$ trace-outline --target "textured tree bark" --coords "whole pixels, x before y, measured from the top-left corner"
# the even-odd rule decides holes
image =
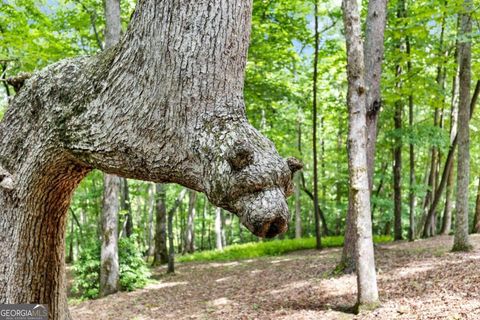
[[[377,127],[378,117],[381,107],[381,95],[380,84],[382,73],[382,65],[384,53],[384,33],[386,24],[387,10],[387,0],[376,0],[374,1],[368,1],[368,8],[366,22],[364,52],[365,78],[365,85],[367,89],[366,98],[366,102],[367,116],[366,120],[367,134],[367,145],[366,150],[369,188],[370,192],[373,188],[373,181],[375,153],[377,136]],[[340,265],[345,267],[344,272],[353,272],[355,269],[355,230],[354,219],[347,217],[353,214],[349,205],[346,221],[345,244],[343,248],[341,261]]]
[[[69,59],[52,65],[29,78],[10,105],[0,125],[0,253],[4,258],[0,263],[0,303],[47,303],[53,320],[69,318],[66,298],[64,260],[66,216],[72,193],[86,174],[94,168],[124,177],[163,183],[174,182],[206,194],[212,203],[236,214],[247,228],[259,236],[272,237],[287,230],[289,215],[285,197],[292,193],[292,173],[301,167],[297,160],[281,158],[272,144],[246,121],[242,91],[251,17],[251,2],[238,0],[181,2],[177,0],[164,1],[144,0],[139,2],[127,32],[118,45],[95,56]]]
[[[105,183],[104,190],[102,216],[102,236],[101,257],[100,280],[100,296],[105,296],[117,292],[119,288],[119,272],[118,249],[118,222],[119,202],[118,195],[120,191],[120,179],[113,175],[105,175],[103,180],[107,182]]]
[[[196,211],[196,192],[190,189],[189,193],[189,200],[188,213],[186,231],[185,236],[185,240],[184,253],[193,253],[195,250],[195,232],[194,227],[195,227],[194,223]]]
[[[458,143],[457,190],[455,229],[453,251],[466,251],[471,250],[472,246],[469,241],[468,216],[468,190],[470,170],[469,130],[470,110],[471,65],[471,40],[469,36],[472,28],[471,16],[472,8],[472,0],[465,0],[463,4],[463,12],[461,16],[461,24],[459,38],[459,79],[460,89],[459,93],[458,134],[457,133]]]
[[[366,121],[366,105],[365,66],[359,14],[357,0],[343,0],[342,4],[347,50],[347,64],[348,90],[347,101],[349,113],[348,154],[349,162],[350,184],[349,196],[352,215],[350,217],[355,224],[356,248],[356,261],[358,293],[357,308],[362,309],[375,308],[378,304],[378,293],[375,266],[370,208],[370,194],[366,146],[367,142]]]
[[[118,249],[118,225],[119,205],[120,183],[120,178],[114,175],[105,174],[103,179],[104,183],[104,191],[102,211],[102,234],[100,280],[100,296],[105,296],[117,292],[119,288],[119,272]],[[121,30],[120,5],[120,0],[106,0],[104,5],[106,26],[105,31],[105,48],[111,48],[119,42]]]

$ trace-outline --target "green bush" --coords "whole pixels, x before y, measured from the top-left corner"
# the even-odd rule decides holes
[[[146,285],[147,281],[150,276],[150,273],[145,261],[142,257],[140,250],[134,236],[127,238],[121,238],[119,241],[119,252],[120,274],[120,284],[121,290],[127,291],[131,291],[138,288],[142,288]]]
[[[134,236],[127,238],[121,238],[119,241],[119,252],[120,290],[125,291],[129,291],[146,286],[150,273],[145,262],[142,257]],[[86,299],[98,298],[99,294],[100,272],[100,243],[96,243],[88,246],[81,253],[74,267],[75,276],[74,280],[74,284],[72,288],[72,293],[77,294]]]
[[[83,298],[88,299],[96,298],[99,294],[100,272],[100,247],[97,243],[88,245],[82,250],[73,268],[75,276],[72,289],[72,293],[79,295]]]
[[[178,259],[179,262],[202,261],[226,261],[255,258],[265,256],[275,256],[284,254],[293,251],[307,249],[314,249],[316,246],[316,238],[310,238],[277,240],[262,242],[241,244],[228,246],[223,251],[215,250],[203,251],[192,254],[181,256]],[[323,247],[339,247],[343,246],[344,238],[343,236],[334,236],[322,238],[322,243]],[[391,238],[387,236],[375,236],[374,239],[375,243],[383,243],[391,241]]]

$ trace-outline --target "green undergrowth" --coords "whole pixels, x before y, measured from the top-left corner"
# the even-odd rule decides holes
[[[308,249],[314,249],[316,246],[316,239],[312,237],[310,238],[275,240],[262,242],[255,242],[243,244],[237,244],[226,247],[223,251],[219,250],[213,250],[197,252],[193,254],[184,255],[178,257],[178,262],[209,261],[228,261],[255,258],[266,256],[277,256],[294,251]],[[339,247],[343,246],[344,238],[343,236],[333,236],[322,238],[322,247],[327,248]],[[383,243],[390,242],[392,239],[388,236],[374,236],[374,243]]]

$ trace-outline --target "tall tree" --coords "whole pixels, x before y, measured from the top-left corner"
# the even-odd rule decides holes
[[[358,293],[357,305],[359,309],[376,307],[379,302],[375,266],[371,220],[370,193],[366,147],[367,143],[366,120],[367,107],[366,100],[365,65],[358,4],[356,0],[343,0],[342,4],[347,50],[347,67],[348,89],[347,99],[349,118],[348,147],[348,155],[350,182],[349,198],[352,215],[350,217],[355,225],[356,235],[356,261]]]
[[[154,224],[155,198],[155,184],[151,183],[148,186],[148,202],[147,211],[148,215],[147,228],[147,257],[153,256],[155,251],[154,246]]]
[[[184,252],[187,253],[193,253],[195,249],[195,224],[196,207],[195,209],[197,195],[194,190],[189,190],[188,194],[189,196],[188,214],[187,219],[187,223],[185,235]]]
[[[100,280],[100,295],[105,296],[118,291],[119,287],[119,273],[118,250],[118,224],[119,206],[120,178],[114,175],[104,174],[104,191],[102,215],[102,236],[101,257]],[[106,24],[105,31],[105,49],[111,48],[119,42],[121,33],[120,0],[105,0],[105,20]]]
[[[215,237],[216,249],[219,250],[223,250],[224,245],[223,244],[223,226],[222,219],[221,208],[217,207],[215,211]]]
[[[166,233],[167,223],[166,200],[166,189],[165,184],[156,184],[156,198],[155,213],[156,217],[155,232],[155,247],[153,265],[157,265],[164,264],[168,262],[167,237]]]
[[[4,258],[0,265],[0,303],[21,303],[35,298],[35,302],[48,304],[52,320],[68,319],[64,260],[66,216],[72,194],[80,181],[94,168],[123,177],[158,182],[172,182],[205,193],[213,204],[235,213],[249,230],[260,237],[272,237],[287,231],[289,214],[286,198],[292,191],[292,173],[300,168],[297,160],[281,158],[271,142],[249,124],[245,116],[243,85],[250,28],[252,1],[226,0],[219,2],[192,2],[187,5],[176,1],[162,2],[147,0],[139,2],[123,40],[113,48],[97,55],[65,60],[40,71],[26,81],[11,103],[0,125],[0,217],[0,255]]]
[[[314,25],[315,29],[314,34],[315,41],[314,42],[314,60],[313,83],[313,135],[312,141],[313,145],[313,174],[314,218],[315,224],[316,246],[317,250],[322,248],[321,241],[320,218],[319,200],[318,189],[318,171],[317,148],[317,92],[318,70],[319,48],[319,36],[318,9],[318,0],[315,0],[314,5],[314,19],[315,23]]]
[[[468,191],[470,172],[470,145],[469,132],[470,106],[471,68],[471,46],[472,16],[472,0],[465,0],[463,3],[463,11],[461,15],[461,21],[459,35],[459,83],[460,89],[459,93],[458,134],[458,150],[457,183],[456,213],[455,226],[455,231],[453,251],[466,251],[471,250],[472,246],[469,241],[468,216]]]
[[[402,180],[401,182],[402,174],[402,126],[403,102],[401,97],[398,97],[395,102],[394,119],[394,126],[396,131],[393,152],[394,156],[393,171],[394,210],[394,240],[403,240],[402,229]],[[397,5],[397,18],[403,26],[403,20],[406,15],[406,7],[405,0],[400,0]],[[396,89],[399,93],[402,85],[401,79],[402,67],[400,61],[395,65],[396,83]],[[398,43],[397,49],[401,52],[403,46],[402,39]]]
[[[120,191],[120,179],[113,175],[105,175],[103,180],[107,182],[104,187],[104,194],[103,199],[104,203],[102,213],[102,237],[101,256],[100,279],[100,296],[105,296],[117,292],[119,288],[119,273],[118,250],[118,222],[119,202],[118,195]]]
[[[366,151],[369,188],[370,194],[373,187],[373,179],[376,142],[377,138],[377,128],[378,116],[381,109],[381,97],[380,82],[382,74],[382,64],[384,56],[384,35],[387,13],[387,0],[368,1],[368,10],[367,12],[364,51],[364,63],[365,85],[367,89],[367,96],[365,100],[366,106],[367,146]],[[345,235],[345,240],[340,264],[344,272],[351,272],[355,271],[356,233],[353,209],[350,205],[353,199],[349,199],[349,206],[346,220]]]

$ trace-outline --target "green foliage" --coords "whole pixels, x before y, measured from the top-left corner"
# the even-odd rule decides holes
[[[73,293],[87,299],[92,299],[98,297],[99,293],[100,273],[100,245],[97,243],[85,247],[79,256],[74,268],[75,278],[72,290]]]
[[[226,247],[223,251],[215,250],[204,251],[182,256],[177,259],[181,262],[204,261],[225,261],[245,259],[256,258],[266,256],[275,256],[298,250],[313,249],[316,247],[316,243],[315,238],[311,237],[309,238],[293,239],[275,240],[263,242],[239,244]],[[325,248],[338,247],[343,246],[344,238],[343,236],[334,236],[322,238],[322,244]],[[388,236],[375,236],[374,239],[375,243],[383,243],[390,242],[392,239]]]
[[[150,274],[145,261],[142,257],[140,251],[136,238],[134,235],[129,238],[121,238],[119,241],[119,252],[120,274],[120,284],[121,290],[127,291],[131,291],[135,289],[144,287],[146,284]]]
[[[135,289],[144,287],[150,277],[150,273],[145,262],[142,257],[136,241],[136,237],[133,235],[129,238],[120,238],[119,245],[120,290],[125,291],[131,291]],[[81,296],[82,298],[89,299],[97,298],[99,295],[100,271],[100,243],[97,242],[85,247],[79,256],[78,260],[74,266],[75,278],[74,284],[72,290],[73,293]]]

